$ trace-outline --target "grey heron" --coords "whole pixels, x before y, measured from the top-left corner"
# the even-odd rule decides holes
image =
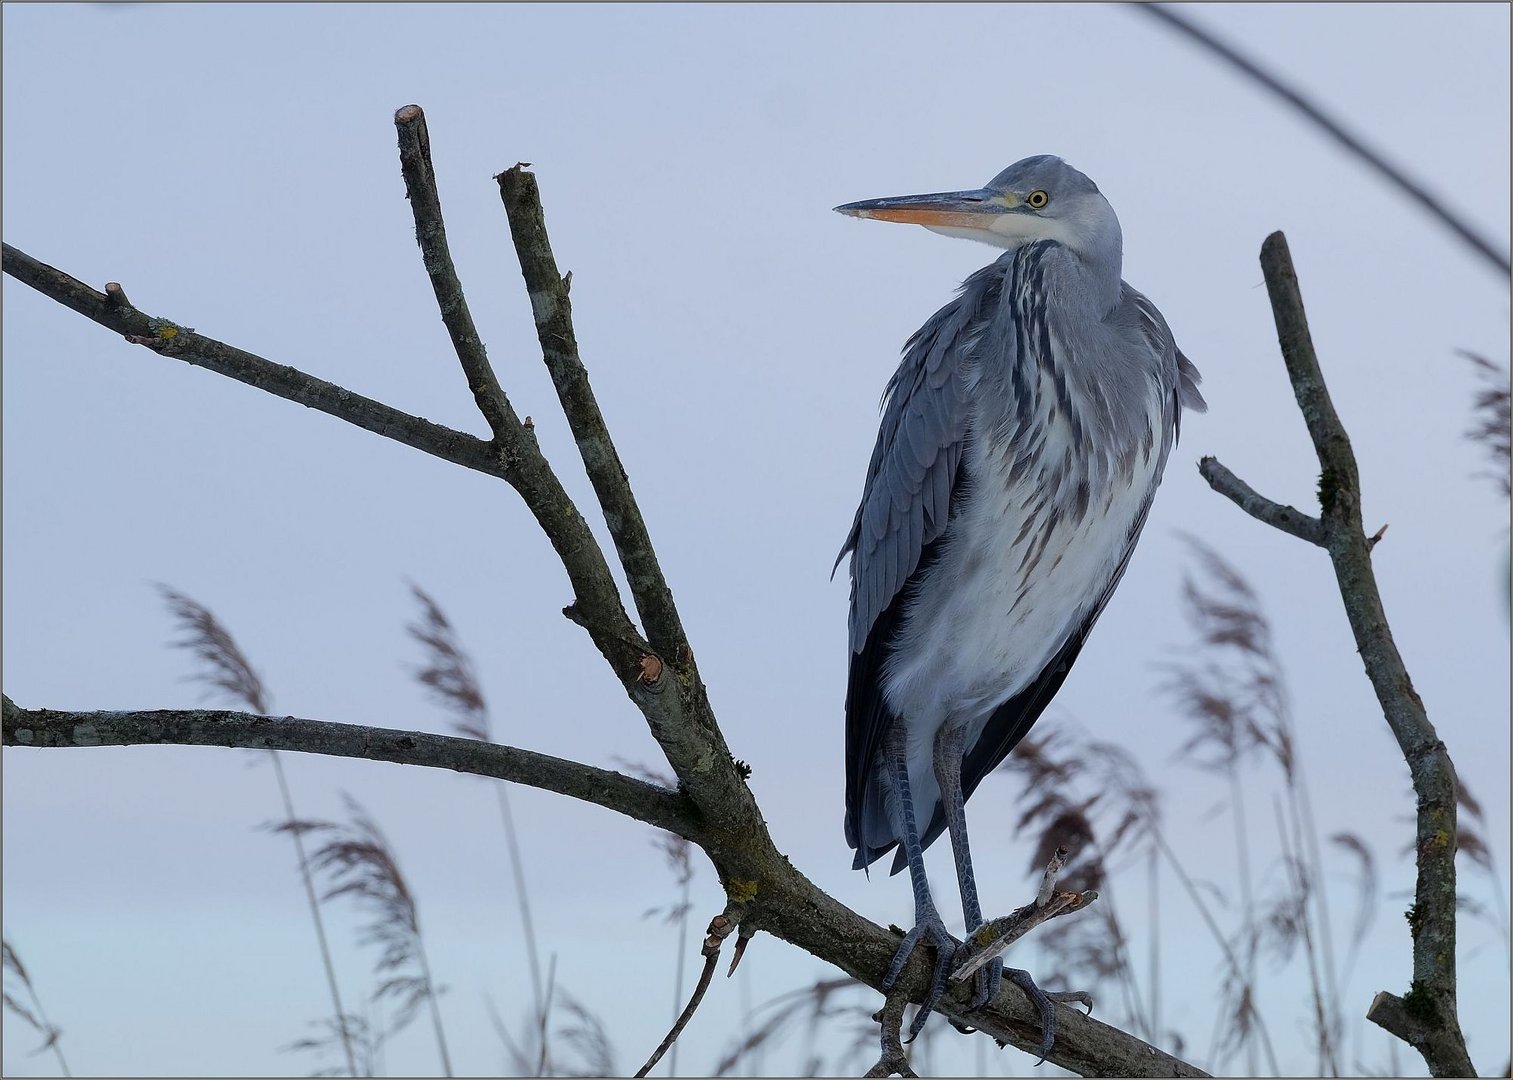
[[[964,802],[1028,731],[1058,690],[1127,566],[1178,432],[1182,408],[1204,410],[1198,376],[1153,303],[1122,280],[1122,233],[1113,208],[1089,178],[1056,156],[1019,160],[979,189],[853,202],[835,209],[850,216],[909,223],[1005,249],[911,337],[885,393],[881,423],[855,520],[837,561],[851,553],[850,663],[846,709],[846,836],[860,870],[897,848],[891,873],[909,869],[917,914],[884,979],[890,989],[919,941],[937,950],[932,989],[910,1028],[915,1035],[942,995],[958,942],[947,930],[931,896],[921,853],[945,830],[950,836],[967,933],[983,924],[968,843]],[[1041,1011],[1045,1052],[1054,1037],[1053,1001],[1072,996],[1043,993],[1025,971],[1008,970]],[[976,973],[972,1009],[995,996],[1005,969],[997,958]]]

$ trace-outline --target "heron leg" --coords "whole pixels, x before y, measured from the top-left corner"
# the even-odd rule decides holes
[[[936,736],[933,759],[956,865],[965,921],[969,935],[981,927],[983,921],[970,857],[961,780],[961,764],[964,751],[964,731],[948,723]],[[974,997],[969,1009],[981,1008],[996,995],[1004,975],[1024,991],[1040,1015],[1042,1028],[1041,1061],[1045,1060],[1053,1047],[1056,1027],[1054,1005],[1058,1002],[1081,1002],[1091,1011],[1092,999],[1086,992],[1048,992],[1041,989],[1027,970],[1004,967],[1001,957],[996,957],[977,971]]]
[[[959,726],[948,722],[938,733],[934,745],[933,760],[954,857],[966,928],[969,936],[982,926],[983,919],[970,855],[961,778],[961,766],[964,753],[964,730]],[[996,957],[976,972],[971,1011],[983,1007],[995,996],[999,988],[1004,970],[1001,957]]]
[[[895,954],[881,984],[885,991],[891,990],[915,948],[924,939],[935,946],[936,958],[930,990],[910,1026],[909,1041],[918,1035],[924,1023],[943,995],[958,942],[947,930],[933,903],[925,870],[908,776],[906,740],[900,725],[895,725],[885,738],[884,756],[904,833],[903,842],[914,894],[916,918],[915,925],[906,935]]]

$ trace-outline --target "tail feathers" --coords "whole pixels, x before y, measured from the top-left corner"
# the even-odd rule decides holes
[[[856,851],[853,863],[853,870],[866,870],[874,863],[896,849],[894,862],[889,871],[891,877],[908,865],[904,848],[895,834],[895,829],[886,812],[884,792],[874,788],[863,793],[860,826],[849,812],[845,819],[845,834],[848,845]]]
[[[888,872],[890,876],[895,875],[907,865],[907,859],[903,846],[894,840],[881,847],[866,847],[858,848],[854,857],[852,869],[867,871],[870,877],[870,866],[877,861],[896,849],[894,861]]]

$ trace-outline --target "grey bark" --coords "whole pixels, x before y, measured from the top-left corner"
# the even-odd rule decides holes
[[[1386,720],[1407,763],[1417,800],[1415,901],[1407,916],[1412,936],[1413,980],[1407,996],[1379,993],[1367,1015],[1371,1020],[1419,1050],[1434,1076],[1474,1076],[1458,1018],[1456,994],[1456,774],[1447,750],[1435,731],[1392,637],[1369,555],[1376,539],[1365,534],[1362,518],[1359,469],[1349,438],[1331,399],[1312,342],[1295,269],[1283,234],[1277,231],[1262,244],[1261,261],[1273,309],[1283,360],[1320,465],[1318,520],[1260,496],[1212,458],[1205,458],[1199,469],[1212,486],[1257,519],[1326,549],[1333,563],[1340,595],[1362,660]]]

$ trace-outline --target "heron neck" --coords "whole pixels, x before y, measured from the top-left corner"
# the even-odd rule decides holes
[[[1122,246],[1116,228],[1110,241],[1098,246],[1074,245],[1056,241],[1037,241],[1010,252],[1006,262],[1011,262],[1020,252],[1038,245],[1044,245],[1044,256],[1035,260],[1045,286],[1059,304],[1069,304],[1086,308],[1100,320],[1108,316],[1120,304],[1122,285]]]
[[[1111,228],[1101,229],[1095,237],[1089,238],[1071,250],[1083,274],[1085,283],[1100,315],[1106,315],[1117,307],[1120,301],[1122,285],[1122,233],[1115,218]]]

